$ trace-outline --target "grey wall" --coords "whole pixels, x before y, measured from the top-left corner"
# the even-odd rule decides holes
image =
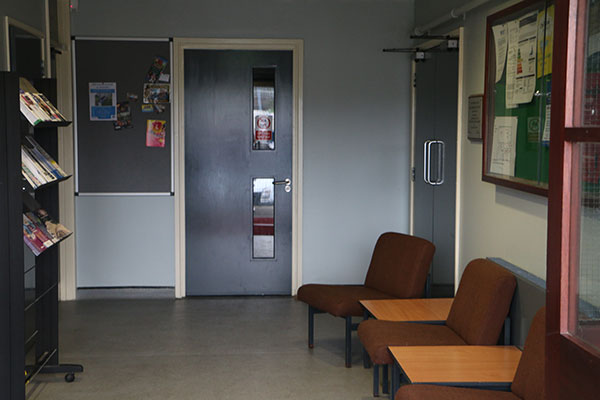
[[[451,10],[466,5],[474,0],[418,0],[415,5],[415,25],[418,26],[426,24],[440,17],[449,15]],[[482,4],[466,14],[468,19],[471,16],[480,17],[482,11],[491,9],[499,6],[503,8],[507,7],[519,1],[520,0],[489,0],[486,4]],[[434,28],[434,32],[443,33],[447,33],[453,28],[460,26],[465,26],[464,18],[461,17],[454,19],[438,28]]]
[[[461,6],[473,0],[446,0],[442,1],[438,0],[417,0],[415,7],[415,25],[421,25],[426,24],[437,18],[448,14],[453,9]]]
[[[303,282],[359,282],[363,280],[377,235],[388,230],[406,232],[408,228],[409,174],[409,82],[410,58],[403,54],[382,54],[383,47],[410,47],[409,32],[413,26],[414,0],[229,0],[173,1],[151,0],[104,0],[80,3],[80,10],[72,16],[72,33],[77,36],[126,36],[235,38],[298,38],[304,40],[304,155]],[[89,255],[79,249],[78,260]]]
[[[0,70],[6,70],[7,67],[4,62],[7,49],[5,48],[4,27],[4,17],[7,16],[26,24],[44,33],[44,0],[5,0],[0,2],[0,13],[2,30],[0,28],[0,54],[2,57],[0,61]]]

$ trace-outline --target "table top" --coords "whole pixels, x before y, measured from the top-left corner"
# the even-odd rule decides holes
[[[413,383],[509,383],[513,380],[521,355],[521,350],[513,346],[466,346],[390,346],[389,350],[408,378]]]
[[[376,300],[360,300],[360,302],[377,320],[398,321],[446,321],[453,299],[451,298],[420,298],[418,299],[398,299]]]

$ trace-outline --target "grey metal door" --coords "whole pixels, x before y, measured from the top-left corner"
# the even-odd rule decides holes
[[[452,295],[451,288],[454,282],[456,163],[456,141],[458,85],[458,52],[429,52],[425,61],[417,63],[416,74],[416,116],[414,182],[414,235],[426,238],[434,243],[436,247],[431,273],[431,282],[433,286],[433,294]]]
[[[292,181],[292,126],[293,104],[292,75],[292,51],[186,50],[184,54],[185,148],[186,258],[186,295],[236,295],[291,294]]]

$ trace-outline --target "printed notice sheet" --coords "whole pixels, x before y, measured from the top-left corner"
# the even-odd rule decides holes
[[[116,103],[117,105],[116,96],[116,83],[114,82],[104,83],[90,82],[89,87],[90,121],[117,121]]]
[[[507,26],[506,24],[503,24],[492,27],[493,34],[494,38],[496,61],[496,69],[495,82],[497,83],[500,81],[503,74],[506,61],[507,49],[508,45]]]
[[[518,104],[530,103],[532,101],[536,83],[537,37],[537,11],[524,16],[518,20],[519,28],[516,65],[515,84],[514,88],[513,101]]]
[[[511,21],[507,24],[508,38],[508,44],[506,66],[506,97],[505,102],[507,110],[508,109],[517,107],[516,102],[514,100],[514,95],[516,75],[517,53],[519,30],[519,25],[518,21]]]
[[[516,144],[518,117],[495,117],[494,123],[490,172],[503,175],[514,176],[516,152]]]
[[[547,104],[545,108],[544,127],[543,131],[542,140],[544,142],[549,142],[550,140],[550,133],[551,111],[551,105]]]
[[[468,99],[468,129],[467,131],[469,139],[482,139],[482,120],[483,100],[483,96],[478,95],[476,96],[470,96]]]
[[[537,76],[538,78],[552,73],[553,38],[554,30],[554,5],[550,5],[545,12],[541,10],[538,14],[538,35]]]

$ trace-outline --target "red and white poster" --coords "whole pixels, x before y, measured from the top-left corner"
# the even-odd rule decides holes
[[[269,115],[256,115],[255,120],[254,141],[271,141],[273,137],[273,115],[267,114]]]

